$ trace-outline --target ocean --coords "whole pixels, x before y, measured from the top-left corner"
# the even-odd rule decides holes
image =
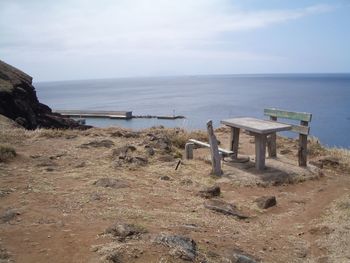
[[[309,112],[313,114],[311,124],[311,135],[317,137],[324,145],[350,148],[350,74],[269,74],[267,75],[229,75],[129,78],[44,82],[34,83],[39,100],[54,109],[111,110],[132,111],[134,115],[185,115],[186,119],[169,120],[147,119],[118,120],[104,119],[87,119],[87,124],[100,127],[113,126],[120,126],[135,129],[140,129],[153,126],[162,125],[169,127],[179,127],[187,129],[205,129],[207,120],[212,119],[215,127],[220,126],[220,120],[232,117],[241,117],[245,116],[262,118],[266,118],[263,114],[263,108],[272,107],[293,111]],[[287,137],[296,135],[291,133],[286,133]]]

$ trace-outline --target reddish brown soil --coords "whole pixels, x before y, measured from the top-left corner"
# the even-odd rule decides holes
[[[268,172],[289,174],[293,173],[297,175],[294,182],[274,186],[268,183],[262,184],[258,172],[248,166],[223,163],[224,176],[220,178],[210,177],[210,165],[206,160],[209,153],[206,149],[195,150],[195,160],[184,161],[176,171],[177,158],[170,162],[159,161],[160,151],[150,158],[146,166],[116,166],[112,156],[112,150],[128,143],[133,145],[142,153],[146,132],[138,138],[112,137],[110,130],[95,129],[89,132],[73,132],[77,137],[47,132],[29,132],[15,131],[13,137],[2,138],[1,143],[10,143],[16,150],[19,156],[5,163],[0,163],[0,190],[9,192],[0,198],[0,214],[10,208],[17,209],[20,214],[7,222],[0,222],[0,247],[7,250],[13,262],[104,262],[104,254],[116,250],[121,251],[121,262],[183,262],[178,258],[169,255],[169,249],[153,242],[154,237],[162,233],[170,233],[188,236],[194,239],[198,246],[198,262],[204,258],[209,262],[224,262],[232,250],[238,249],[264,262],[332,262],[337,258],[343,258],[319,240],[328,235],[327,231],[312,231],[317,225],[322,223],[325,213],[334,202],[349,195],[350,177],[347,171],[337,168],[307,171],[302,176],[297,166],[295,141],[279,140],[280,149],[292,149],[291,153],[267,162]],[[221,199],[236,205],[250,219],[241,220],[206,209],[203,204],[206,200],[198,196],[198,190],[215,184],[221,187]],[[138,224],[149,232],[138,238],[119,243],[110,236],[101,234],[114,222]],[[119,189],[98,187],[93,184],[97,179],[104,177],[118,178],[128,183],[129,187]],[[277,206],[264,210],[258,209],[254,201],[258,196],[274,195],[277,199]],[[112,140],[115,145],[111,148],[102,147],[78,148],[84,143],[104,139]],[[250,137],[244,134],[239,147],[242,154],[253,155],[253,145]],[[228,134],[224,131],[217,134],[223,145],[227,143]],[[164,175],[170,176],[171,181],[159,180]],[[84,161],[83,167],[76,167]],[[185,225],[194,224],[194,228]]]

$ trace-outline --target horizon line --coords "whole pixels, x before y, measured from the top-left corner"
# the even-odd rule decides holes
[[[54,82],[58,82],[79,81],[89,81],[104,80],[125,79],[148,78],[161,78],[184,77],[206,77],[235,76],[266,76],[281,75],[279,76],[286,75],[350,75],[350,72],[327,72],[319,73],[321,72],[318,72],[314,73],[238,73],[216,74],[185,74],[163,75],[139,75],[131,76],[109,77],[95,78],[77,79],[73,79],[51,80],[43,80],[35,81],[33,76],[33,83]]]

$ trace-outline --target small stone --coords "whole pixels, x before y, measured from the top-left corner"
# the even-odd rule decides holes
[[[118,179],[110,178],[101,178],[94,182],[94,185],[102,187],[108,187],[117,189],[121,188],[125,188],[128,187],[128,184],[124,181]]]
[[[82,162],[74,166],[76,168],[81,168],[86,166],[86,163],[84,162]]]
[[[17,217],[17,216],[21,214],[17,209],[8,209],[3,213],[1,214],[0,219],[3,223],[9,222],[10,221]]]
[[[199,191],[199,196],[203,197],[204,198],[210,198],[219,196],[221,192],[221,190],[219,186],[211,186],[213,187],[208,187],[204,189]]]
[[[154,149],[151,147],[146,147],[146,153],[147,151],[148,155],[153,156],[155,153]]]
[[[280,152],[280,154],[284,155],[292,153],[292,150],[288,149],[282,149]]]
[[[254,201],[256,202],[258,207],[262,209],[266,209],[270,207],[275,206],[277,203],[275,196],[263,196],[258,198]]]
[[[255,263],[260,262],[260,261],[254,258],[254,256],[248,254],[240,250],[236,249],[232,251],[234,252],[229,253],[231,254],[229,258],[230,262],[239,263]]]
[[[238,211],[237,207],[234,205],[221,200],[215,199],[213,200],[209,200],[203,205],[207,208],[216,212],[237,217],[239,219],[245,219],[249,217],[244,215],[239,211]]]
[[[161,176],[160,179],[162,180],[169,181],[171,178],[168,176]]]
[[[114,145],[114,142],[110,140],[103,140],[99,141],[92,141],[88,143],[85,143],[77,147],[82,148],[86,148],[93,147],[97,148],[101,147],[110,148]]]
[[[141,235],[142,234],[147,232],[143,227],[132,224],[121,224],[117,223],[111,226],[106,229],[105,233],[110,234],[111,234],[115,237],[120,241],[124,241],[127,238],[133,238]]]

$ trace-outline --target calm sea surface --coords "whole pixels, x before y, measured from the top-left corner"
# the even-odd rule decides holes
[[[89,80],[50,82],[44,82],[34,83],[40,101],[55,109],[112,110],[133,111],[133,115],[172,115],[175,111],[175,115],[185,115],[187,119],[177,120],[137,119],[129,120],[87,119],[87,123],[96,126],[120,126],[137,129],[159,125],[170,127],[180,127],[188,129],[205,129],[207,119],[213,119],[215,126],[219,126],[220,120],[231,117],[248,116],[263,118],[263,109],[267,107],[274,107],[294,111],[312,112],[313,116],[311,124],[311,134],[319,138],[323,144],[350,148],[350,74],[289,74],[287,75],[235,75],[141,78],[132,78]]]

